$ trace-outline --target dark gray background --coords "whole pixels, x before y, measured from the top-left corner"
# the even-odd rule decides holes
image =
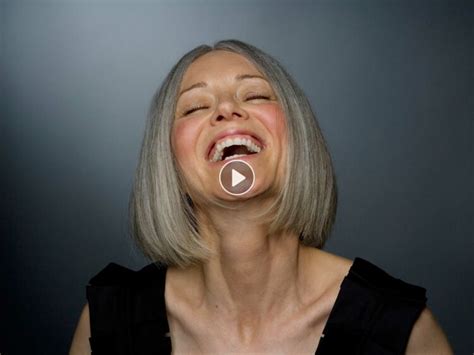
[[[233,37],[256,45],[278,58],[306,91],[317,114],[334,159],[340,193],[337,222],[327,250],[353,259],[356,255],[368,259],[398,278],[428,288],[428,302],[458,354],[472,354],[473,279],[472,206],[472,48],[473,6],[466,1],[323,1],[308,3],[293,1],[178,1],[173,2],[53,1],[2,1],[1,6],[1,96],[0,147],[2,167],[1,182],[1,256],[0,350],[1,354],[66,354],[85,296],[86,281],[112,260],[134,269],[146,264],[130,241],[127,232],[127,202],[150,98],[177,58],[196,45]]]

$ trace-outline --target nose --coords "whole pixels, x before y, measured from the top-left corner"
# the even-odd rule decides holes
[[[217,105],[216,110],[212,117],[212,124],[214,125],[223,120],[246,119],[248,118],[248,114],[246,110],[241,107],[238,102],[237,102],[232,98],[227,98],[220,101]]]

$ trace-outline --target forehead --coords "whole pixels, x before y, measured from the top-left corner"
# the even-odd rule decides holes
[[[205,81],[215,78],[223,77],[227,75],[252,74],[262,75],[252,63],[245,57],[236,53],[221,50],[217,50],[205,54],[197,59],[189,66],[184,75],[182,80],[181,87],[187,86],[189,84],[193,84],[194,82]]]

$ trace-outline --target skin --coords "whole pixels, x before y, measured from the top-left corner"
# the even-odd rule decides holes
[[[287,140],[284,114],[270,85],[265,79],[256,77],[239,79],[237,75],[262,76],[245,58],[231,53],[220,51],[202,56],[189,67],[183,78],[180,92],[190,88],[197,83],[204,83],[206,87],[198,87],[184,92],[178,98],[175,121],[172,136],[172,144],[181,172],[188,185],[189,192],[208,220],[215,220],[212,224],[217,225],[227,221],[234,224],[236,218],[242,215],[241,224],[246,224],[251,211],[245,212],[251,203],[256,206],[270,199],[270,195],[274,195],[284,174]],[[217,133],[233,128],[247,129],[253,132],[264,141],[265,149],[254,157],[251,164],[255,172],[256,180],[252,191],[240,197],[234,197],[225,193],[217,183],[220,168],[208,164],[207,149]],[[217,208],[213,203],[213,198],[229,206],[238,207],[239,211],[237,216],[235,212],[228,209]],[[202,107],[188,114],[189,110],[197,107]]]
[[[179,298],[183,284],[194,285],[178,304],[170,307],[170,323],[173,345],[177,353],[194,351],[209,352],[241,351],[268,352],[284,347],[289,350],[297,344],[304,352],[311,351],[317,338],[316,326],[309,331],[311,320],[303,315],[311,301],[303,291],[309,287],[307,270],[310,250],[300,246],[296,236],[286,233],[269,236],[266,226],[259,221],[252,221],[251,217],[274,198],[284,172],[287,141],[283,112],[269,83],[264,79],[257,78],[238,80],[239,75],[260,76],[259,71],[244,57],[224,51],[217,51],[202,56],[189,67],[183,78],[181,91],[201,82],[206,85],[187,91],[179,97],[172,138],[174,151],[182,173],[187,181],[189,192],[195,201],[201,233],[216,253],[206,264],[184,270],[170,269],[168,295]],[[244,128],[253,131],[265,141],[265,149],[250,162],[255,171],[256,179],[254,187],[249,193],[237,197],[226,194],[218,183],[219,166],[207,163],[206,148],[218,132],[231,128]],[[306,328],[311,341],[301,344],[304,340],[293,329]],[[203,108],[188,115],[182,115],[195,106]],[[288,334],[275,334],[279,329],[288,329]],[[211,333],[216,341],[210,344]],[[288,322],[288,318],[295,318],[293,322]],[[280,344],[273,339],[281,339]]]
[[[239,80],[238,75],[262,75],[247,59],[237,54],[221,51],[214,51],[199,58],[190,66],[184,76],[180,92],[198,83],[205,83],[186,92],[179,97],[172,135],[173,149],[189,193],[193,198],[202,235],[215,252],[213,257],[204,264],[183,269],[169,267],[167,274],[165,296],[173,350],[175,354],[237,353],[314,354],[324,327],[339,291],[340,285],[353,261],[320,250],[300,245],[297,236],[290,233],[268,234],[266,226],[250,218],[273,199],[284,177],[287,140],[284,115],[271,87],[265,79],[254,78]],[[254,188],[247,194],[240,196],[227,195],[220,187],[218,180],[219,166],[207,162],[206,151],[213,137],[219,132],[230,127],[246,128],[258,134],[265,141],[265,149],[249,161],[255,170],[256,178]],[[405,354],[452,354],[446,337],[429,309],[425,308],[415,325]],[[90,354],[88,339],[90,335],[88,309],[87,304],[82,313],[71,347],[71,354]],[[195,106],[201,108],[185,115]]]

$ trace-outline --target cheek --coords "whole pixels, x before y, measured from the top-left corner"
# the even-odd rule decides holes
[[[285,116],[283,111],[279,105],[272,104],[274,105],[268,105],[262,106],[261,114],[260,116],[265,125],[272,135],[280,139],[282,143],[287,144],[287,130]]]
[[[279,108],[278,108],[275,113],[275,118],[276,116],[275,123],[275,130],[277,133],[279,137],[281,137],[283,142],[287,144],[287,129],[285,116],[283,111]]]
[[[172,144],[174,153],[177,159],[180,164],[184,162],[187,158],[191,158],[191,154],[194,152],[195,146],[195,140],[197,136],[197,125],[190,121],[179,121],[174,123],[172,134]]]

